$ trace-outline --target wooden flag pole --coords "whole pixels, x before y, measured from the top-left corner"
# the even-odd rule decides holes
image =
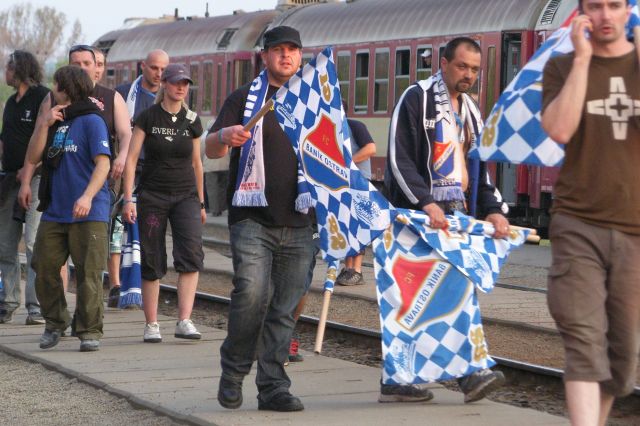
[[[246,131],[250,131],[264,115],[273,109],[274,102],[273,99],[269,99],[265,104],[258,112],[256,115],[251,118],[249,122],[242,128]]]
[[[323,303],[318,325],[315,344],[314,351],[316,354],[320,354],[322,347],[328,314],[329,307],[332,291],[325,290],[324,293]]]
[[[640,25],[638,25],[633,28],[634,40],[634,42],[636,49],[639,61],[640,61]]]

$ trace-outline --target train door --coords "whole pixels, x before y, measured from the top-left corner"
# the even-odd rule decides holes
[[[504,33],[502,40],[502,56],[501,61],[502,65],[501,74],[500,91],[501,93],[516,75],[520,69],[522,49],[521,44],[521,33]],[[514,206],[517,201],[517,165],[506,163],[499,163],[497,166],[497,185],[504,199],[510,206]]]

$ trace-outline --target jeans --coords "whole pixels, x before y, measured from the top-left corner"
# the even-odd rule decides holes
[[[250,370],[256,353],[258,362],[256,382],[259,400],[266,402],[279,393],[288,392],[291,382],[284,369],[284,363],[287,358],[290,341],[294,325],[293,316],[294,309],[305,292],[307,276],[315,249],[311,227],[298,228],[282,227],[265,227],[251,220],[244,220],[230,226],[230,239],[233,258],[234,274],[228,325],[228,334],[221,348],[222,377],[239,385]]]
[[[13,219],[13,207],[19,191],[19,185],[17,182],[10,191],[5,202],[0,208],[0,268],[4,285],[4,289],[0,293],[0,307],[12,312],[19,307],[21,294],[20,283],[20,265],[18,253],[18,246],[23,233],[23,224]],[[26,271],[25,304],[29,312],[39,312],[39,305],[35,290],[35,272],[31,265],[34,242],[42,213],[36,210],[39,203],[38,190],[40,179],[39,175],[33,178],[31,182],[32,200],[25,216],[24,231],[24,237],[26,256]]]

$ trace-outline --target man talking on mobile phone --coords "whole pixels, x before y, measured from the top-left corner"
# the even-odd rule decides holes
[[[549,272],[548,295],[549,308],[563,339],[565,350],[565,390],[572,425],[604,425],[615,398],[632,393],[637,374],[640,327],[640,188],[637,184],[640,178],[640,89],[638,56],[633,44],[625,38],[625,25],[632,12],[628,0],[578,0],[581,14],[572,21],[571,36],[575,51],[552,59],[545,66],[543,81],[543,127],[552,139],[566,145],[564,162],[555,187],[550,234],[552,245],[552,265]]]

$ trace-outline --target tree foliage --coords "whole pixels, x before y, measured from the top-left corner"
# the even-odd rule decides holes
[[[0,51],[5,54],[16,49],[29,50],[43,63],[54,56],[59,49],[64,46],[62,42],[63,35],[67,20],[66,15],[52,7],[45,6],[34,9],[30,3],[13,5],[8,9],[0,12]],[[73,27],[72,32],[67,44],[76,42],[82,35],[82,30],[80,22],[76,20]]]

